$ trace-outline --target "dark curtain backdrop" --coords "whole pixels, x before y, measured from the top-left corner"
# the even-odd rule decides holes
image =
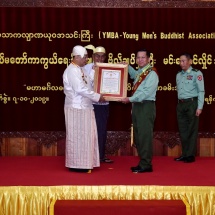
[[[175,80],[176,74],[180,69],[176,62],[180,53],[187,51],[197,55],[194,67],[203,71],[205,81],[206,99],[212,98],[212,102],[205,102],[203,113],[200,122],[200,131],[215,132],[215,115],[214,108],[215,104],[214,85],[215,58],[214,39],[188,39],[189,32],[197,34],[210,34],[214,32],[215,9],[181,9],[165,8],[129,9],[69,8],[6,8],[0,8],[0,106],[0,131],[61,131],[65,129],[64,122],[64,95],[62,90],[27,90],[27,86],[47,86],[48,81],[53,86],[62,86],[62,75],[67,65],[66,63],[49,64],[46,70],[43,64],[24,64],[13,63],[12,58],[23,58],[23,53],[27,52],[27,58],[52,58],[54,53],[57,53],[57,58],[71,59],[72,46],[93,44],[95,46],[101,45],[105,47],[107,52],[107,62],[111,63],[113,58],[115,63],[124,59],[131,59],[138,49],[147,47],[153,54],[154,64],[158,71],[160,80],[157,95],[157,116],[155,126],[155,131],[177,131],[176,111],[177,95],[175,88]],[[111,102],[108,130],[121,130],[128,131],[131,125],[131,105],[125,105],[118,102]],[[14,33],[31,33],[70,34],[78,31],[78,37],[68,38],[52,38],[50,42],[48,38],[33,38],[29,41],[25,38],[14,38]],[[184,33],[184,39],[162,39],[159,34],[163,33]],[[30,101],[36,97],[47,98],[50,100],[44,104],[40,101],[35,101],[32,105]],[[142,36],[144,32],[157,36],[152,39],[144,39]],[[123,31],[132,36],[137,34],[139,38],[134,39],[124,38]],[[90,37],[85,37],[85,31],[89,31]],[[165,61],[173,55],[173,61]],[[8,33],[12,33],[8,39]]]

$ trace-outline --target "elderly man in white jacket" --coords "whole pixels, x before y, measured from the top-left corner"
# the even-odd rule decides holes
[[[72,53],[73,55],[73,59],[70,65],[65,70],[63,75],[63,79],[65,98],[64,110],[65,114],[66,130],[66,165],[71,171],[80,172],[85,172],[89,173],[95,167],[99,167],[100,165],[99,159],[98,142],[96,127],[95,114],[94,114],[92,102],[101,102],[105,101],[102,95],[95,93],[92,89],[90,79],[84,72],[83,67],[86,63],[88,59],[87,51],[84,47],[80,46],[75,46]]]

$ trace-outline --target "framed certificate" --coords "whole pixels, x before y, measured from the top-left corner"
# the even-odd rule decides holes
[[[127,97],[127,92],[128,72],[128,65],[120,64],[99,63],[96,63],[94,81],[94,89],[96,93],[103,94],[103,95],[107,101],[117,101],[121,99],[122,98]]]

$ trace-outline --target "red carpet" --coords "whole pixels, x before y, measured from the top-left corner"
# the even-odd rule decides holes
[[[94,215],[113,215],[117,214],[122,215],[120,214],[127,215],[141,214],[152,215],[186,215],[186,207],[182,200],[152,200],[136,201],[138,200],[130,201],[122,200],[116,201],[112,201],[90,200],[80,200],[82,201],[74,200],[57,200],[54,206],[54,215],[78,214],[85,215],[93,214]]]
[[[64,157],[59,156],[57,157],[0,157],[0,167],[1,171],[0,182],[0,186],[46,186],[69,185],[160,185],[167,186],[165,185],[188,186],[215,186],[215,158],[207,157],[197,157],[196,162],[187,164],[180,162],[175,162],[172,157],[153,157],[153,167],[154,171],[151,173],[135,174],[130,171],[130,166],[136,166],[138,161],[138,157],[130,156],[126,156],[110,157],[114,160],[114,164],[106,164],[102,163],[100,168],[95,168],[91,174],[70,172],[64,165]]]

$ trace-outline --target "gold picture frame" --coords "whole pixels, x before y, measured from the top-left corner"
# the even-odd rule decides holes
[[[94,84],[94,91],[98,93],[103,95],[107,101],[118,101],[122,98],[123,98],[127,97],[127,93],[128,73],[128,65],[122,64],[118,64],[100,63],[96,63],[95,67]]]

